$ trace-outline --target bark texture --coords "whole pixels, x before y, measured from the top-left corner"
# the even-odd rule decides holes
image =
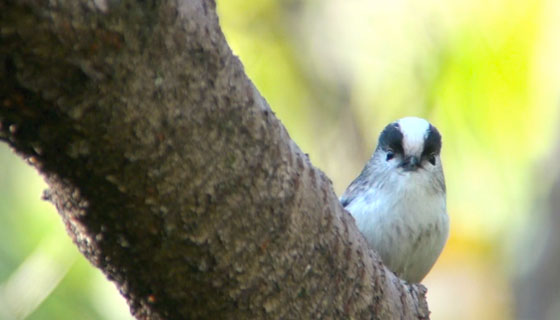
[[[389,272],[367,246],[349,214],[342,209],[327,177],[312,165],[296,145],[245,74],[241,63],[231,52],[220,29],[214,1],[52,0],[0,1],[0,138],[39,170],[50,185],[44,196],[55,204],[71,237],[84,255],[114,281],[127,300],[134,316],[140,319],[281,319],[428,319],[424,287],[406,284]]]

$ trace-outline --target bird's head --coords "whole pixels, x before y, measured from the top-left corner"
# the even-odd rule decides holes
[[[427,121],[423,119],[414,117],[407,117],[396,121],[386,126],[379,136],[378,145],[375,151],[372,159],[377,169],[376,171],[386,177],[392,176],[396,178],[406,176],[414,179],[420,183],[422,181],[438,186],[445,192],[443,173],[440,157],[440,153],[442,144],[441,140],[441,136],[437,129]],[[401,182],[403,178],[398,178]]]

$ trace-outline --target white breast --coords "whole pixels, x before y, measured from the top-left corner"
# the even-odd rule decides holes
[[[403,279],[415,283],[421,281],[431,268],[442,250],[447,238],[449,225],[444,194],[428,193],[426,188],[420,187],[424,182],[413,179],[421,179],[421,175],[400,175],[393,178],[403,181],[392,181],[392,185],[397,187],[390,194],[385,190],[372,188],[357,197],[346,208],[354,217],[358,227],[365,237],[368,243],[381,257],[385,265]]]

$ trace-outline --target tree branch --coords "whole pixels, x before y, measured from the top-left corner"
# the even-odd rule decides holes
[[[0,1],[0,96],[0,137],[41,172],[50,186],[44,196],[55,204],[73,240],[84,255],[115,282],[130,305],[133,315],[140,319],[239,318],[327,318],[428,319],[424,287],[405,284],[388,271],[368,248],[349,214],[342,209],[327,177],[312,165],[295,144],[245,74],[241,63],[231,52],[220,29],[213,1],[85,1],[21,1]]]

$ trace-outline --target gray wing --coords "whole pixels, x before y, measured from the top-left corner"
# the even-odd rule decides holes
[[[366,191],[370,186],[370,184],[365,177],[367,176],[365,168],[360,175],[351,183],[339,200],[344,208],[345,208],[360,194]]]

